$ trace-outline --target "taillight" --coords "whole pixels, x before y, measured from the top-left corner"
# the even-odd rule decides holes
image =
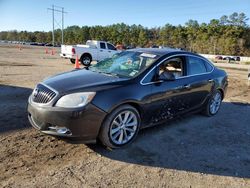
[[[75,52],[75,48],[72,48],[72,54],[73,54],[77,53]]]

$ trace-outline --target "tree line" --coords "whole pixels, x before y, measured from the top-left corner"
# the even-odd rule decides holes
[[[224,15],[219,19],[213,19],[208,23],[203,23],[199,24],[196,20],[190,20],[183,25],[179,25],[177,26],[169,24],[159,27],[148,28],[141,25],[129,25],[122,23],[105,26],[73,26],[67,27],[64,31],[64,44],[74,44],[85,43],[88,39],[109,41],[116,45],[117,44],[122,44],[126,46],[137,47],[149,47],[153,45],[172,47],[179,48],[194,52],[212,54],[226,54],[233,55],[250,56],[250,29],[247,23],[248,19],[244,13],[236,13],[236,12],[228,16]],[[51,43],[52,39],[52,32],[37,31],[33,32],[12,30],[14,31],[4,31],[0,32],[0,40],[34,42]],[[61,30],[55,30],[55,42],[59,44],[61,43]]]

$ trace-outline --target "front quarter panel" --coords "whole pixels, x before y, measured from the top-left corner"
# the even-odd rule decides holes
[[[119,106],[123,104],[129,103],[133,103],[138,105],[142,111],[146,110],[148,104],[150,104],[151,85],[146,85],[144,86],[140,84],[135,82],[136,83],[128,83],[125,85],[114,88],[113,88],[106,90],[97,92],[92,102],[93,104],[104,111],[109,113],[114,109]]]

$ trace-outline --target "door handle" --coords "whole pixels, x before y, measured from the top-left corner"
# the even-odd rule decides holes
[[[214,81],[213,79],[209,79],[208,82],[210,83]]]
[[[100,52],[103,52],[103,50],[100,50]]]
[[[185,89],[188,89],[192,86],[190,84],[186,84],[182,87]]]
[[[112,51],[107,51],[110,52]]]

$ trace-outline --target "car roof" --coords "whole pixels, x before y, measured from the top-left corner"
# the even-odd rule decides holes
[[[135,48],[133,49],[129,49],[128,51],[140,52],[147,53],[151,53],[153,54],[162,56],[168,54],[168,53],[177,52],[186,52],[178,49],[170,48]]]
[[[186,55],[190,55],[198,57],[210,62],[208,59],[196,53],[191,52],[183,50],[172,48],[136,48],[127,50],[128,51],[140,52],[145,53],[149,53],[160,56],[161,57],[162,57],[171,53],[171,55],[178,54]]]
[[[199,58],[203,59],[208,62],[211,66],[215,68],[214,64],[211,61],[204,57],[198,54],[190,52],[183,50],[171,48],[133,48],[135,49],[126,50],[128,51],[139,52],[146,53],[150,53],[155,55],[159,55],[161,57],[159,58],[164,57],[165,57],[169,54],[171,53],[171,55],[175,55],[179,54],[184,55],[190,55],[195,56]]]

